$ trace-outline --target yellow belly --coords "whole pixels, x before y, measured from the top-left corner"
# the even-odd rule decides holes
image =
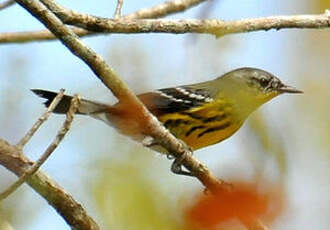
[[[192,111],[181,113],[176,113],[168,114],[158,117],[158,118],[171,133],[183,141],[188,145],[194,150],[218,143],[234,134],[241,126],[243,122],[238,122],[237,119],[233,119],[231,111],[207,110],[200,110],[196,111]]]
[[[207,133],[202,136],[198,136],[198,133],[191,135],[188,137],[183,136],[182,138],[178,137],[194,150],[195,150],[211,145],[218,143],[228,138],[236,132],[236,131],[240,128],[235,125],[231,125],[226,128],[220,130],[214,131]]]

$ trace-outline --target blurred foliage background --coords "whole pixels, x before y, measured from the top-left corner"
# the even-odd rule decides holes
[[[281,30],[230,35],[219,39],[206,35],[108,35],[84,38],[85,42],[107,59],[108,63],[120,74],[136,93],[160,88],[212,79],[234,68],[245,66],[259,67],[273,73],[285,82],[304,90],[306,94],[297,96],[282,96],[272,101],[253,114],[241,130],[231,138],[222,143],[196,152],[196,156],[208,165],[215,174],[225,180],[256,184],[257,190],[276,187],[283,192],[286,208],[273,220],[272,229],[329,229],[330,201],[329,195],[330,185],[330,89],[330,30]],[[170,171],[170,161],[165,157],[146,149],[122,136],[99,121],[77,116],[70,133],[42,168],[78,200],[104,229],[128,230],[149,229],[192,229],[185,217],[187,210],[197,202],[203,189],[196,179],[173,175]],[[14,144],[20,139],[44,110],[39,99],[30,93],[29,88],[43,88],[53,90],[66,87],[68,94],[79,92],[85,98],[114,103],[115,99],[84,64],[70,53],[58,41],[21,44],[0,45],[0,103],[0,137]],[[216,18],[229,20],[252,17],[299,14],[319,14],[330,8],[330,0],[257,1],[253,0],[214,0],[181,14],[174,15],[169,18]],[[4,229],[28,229],[69,229],[61,217],[41,198],[25,185],[0,204],[0,227]],[[43,28],[39,23],[17,5],[0,12],[0,32],[29,30]],[[33,159],[37,158],[51,141],[64,117],[53,115],[25,148],[25,153]],[[58,1],[66,6],[77,10],[107,17],[112,16],[117,1],[83,1]],[[162,1],[124,1],[123,14],[156,4]],[[14,175],[0,167],[0,188],[4,189],[16,179]]]

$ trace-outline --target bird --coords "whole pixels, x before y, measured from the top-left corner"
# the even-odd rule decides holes
[[[186,144],[194,151],[220,142],[228,138],[238,131],[251,113],[267,102],[276,97],[285,93],[304,93],[302,91],[290,86],[286,85],[278,78],[272,74],[264,70],[250,67],[243,67],[228,72],[213,80],[192,84],[160,89],[137,95],[137,96],[146,107],[174,136],[182,141]],[[78,114],[85,115],[101,120],[118,130],[122,133],[138,141],[142,141],[144,137],[139,130],[138,119],[135,119],[135,114],[125,103],[120,101],[115,104],[111,105],[90,100],[82,99],[77,111]],[[60,114],[65,114],[69,109],[72,97],[68,95],[64,95],[62,99],[56,107],[53,112]],[[41,89],[31,89],[35,94],[47,100],[44,103],[47,108],[58,93]],[[157,151],[166,153],[166,150],[159,146],[152,146]]]

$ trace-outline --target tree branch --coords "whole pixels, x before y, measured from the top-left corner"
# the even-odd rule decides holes
[[[15,2],[15,0],[6,0],[5,2],[1,3],[0,4],[0,10],[1,10],[10,6],[14,4]]]
[[[16,146],[21,149],[24,147],[24,146],[31,138],[40,127],[48,118],[63,97],[64,93],[64,89],[61,89],[57,96],[54,99],[49,106],[46,111],[38,120],[27,133],[19,142]]]
[[[57,39],[56,38],[52,33],[47,30],[38,30],[40,31],[20,32],[12,32],[0,33],[0,46],[1,44],[14,43],[22,43],[38,41],[45,41]],[[76,33],[79,36],[84,37],[82,36],[95,35],[93,36],[102,34],[100,33],[93,33],[81,28],[72,28],[72,31]]]
[[[183,11],[207,0],[174,0],[172,1],[168,1],[155,6],[150,8],[142,9],[130,14],[120,17],[122,18],[131,19],[154,18],[158,18]],[[22,43],[26,42],[52,40],[57,38],[48,30],[39,30],[41,31],[23,32],[0,33],[0,44],[9,43]],[[80,28],[71,28],[78,36],[82,37],[84,36],[99,35],[99,33],[90,32]],[[69,9],[66,13],[70,13]]]
[[[173,34],[192,33],[203,33],[216,35],[217,37],[229,34],[255,31],[275,29],[277,30],[285,28],[330,28],[330,11],[326,10],[324,14],[316,15],[275,16],[262,18],[237,20],[238,21],[208,20],[200,20],[192,19],[180,20],[150,19],[128,20],[124,18],[120,20],[112,19],[107,19],[87,14],[84,14],[76,12],[70,12],[59,4],[52,0],[41,0],[45,5],[61,19],[64,23],[83,28],[90,31],[106,33],[169,33]]]
[[[117,5],[114,16],[115,19],[119,19],[121,14],[121,10],[123,5],[123,0],[117,0]]]
[[[330,14],[328,10],[326,13],[318,15],[305,15],[283,16],[276,16],[261,18],[237,20],[238,21],[227,21],[211,19],[211,20],[184,19],[178,20],[154,19],[119,20],[107,19],[102,19],[97,17],[73,18],[71,20],[65,21],[65,23],[81,27],[90,31],[106,33],[168,33],[175,34],[192,33],[211,34],[218,37],[230,34],[248,32],[274,29],[278,30],[283,29],[297,28],[304,29],[311,29],[330,28]]]
[[[62,89],[61,89],[57,96],[54,99],[46,111],[38,120],[27,133],[16,146],[17,148],[22,149],[24,146],[31,138],[43,123],[45,121],[46,121],[54,109],[58,104],[61,100],[64,94],[64,90]],[[8,187],[5,191],[1,192],[0,197],[0,201],[6,198],[17,189],[20,185],[24,183],[28,176],[32,175],[33,173],[37,171],[41,164],[39,166],[35,163],[31,169],[27,172],[22,175],[15,183]]]
[[[66,116],[66,119],[63,124],[56,137],[39,159],[37,160],[27,172],[23,173],[17,181],[0,194],[0,200],[4,199],[16,190],[32,175],[39,169],[44,162],[48,159],[51,154],[57,147],[63,139],[66,134],[69,130],[75,113],[78,107],[80,100],[79,96],[75,96],[72,100],[69,110]],[[49,116],[51,112],[56,106],[63,96],[64,90],[61,90],[59,94],[55,98],[49,107],[52,107],[50,111],[48,108],[45,114]],[[37,129],[38,128],[35,124],[32,129],[28,133],[25,137],[29,137],[27,141],[30,139]],[[39,126],[43,123],[42,116],[37,123]],[[18,148],[21,148],[21,146],[17,145]],[[25,140],[25,138],[22,139]]]
[[[19,178],[13,185],[0,194],[0,199],[4,199],[12,193],[22,184],[26,182],[36,191],[46,199],[68,223],[72,229],[91,230],[98,230],[99,228],[92,218],[88,216],[84,209],[68,194],[46,175],[38,170],[63,139],[69,129],[80,100],[79,96],[75,96],[72,100],[66,119],[53,142],[48,147],[42,156],[34,163],[23,155],[21,145],[12,146],[6,142],[0,139],[0,164],[4,166],[9,170],[16,174]],[[62,90],[55,98],[47,110],[23,139],[25,141],[19,143],[26,143],[38,128],[49,115],[49,114],[56,106],[63,96],[64,90]]]
[[[34,174],[27,178],[26,182],[38,193],[45,198],[49,204],[53,206],[56,210],[66,221],[73,229],[82,230],[99,230],[99,228],[95,222],[86,212],[80,204],[74,200],[74,198],[65,191],[58,185],[46,174],[39,170]],[[18,176],[20,176],[28,172],[31,168],[34,163],[24,156],[22,150],[12,145],[1,139],[0,140],[0,164],[7,168]]]
[[[135,12],[131,14],[124,16],[125,19],[140,19],[145,18],[143,19],[152,18],[158,18],[166,16],[180,12],[182,12],[203,2],[208,1],[206,0],[174,0],[170,1],[167,1],[163,3],[150,8],[142,9]]]

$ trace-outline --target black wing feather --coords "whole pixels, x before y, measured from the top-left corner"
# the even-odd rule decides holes
[[[204,89],[195,89],[188,86],[179,86],[181,87],[160,89],[156,91],[139,95],[138,96],[139,98],[152,113],[156,115],[163,115],[161,114],[180,112],[190,109],[197,106],[200,106],[211,101],[211,95]]]

